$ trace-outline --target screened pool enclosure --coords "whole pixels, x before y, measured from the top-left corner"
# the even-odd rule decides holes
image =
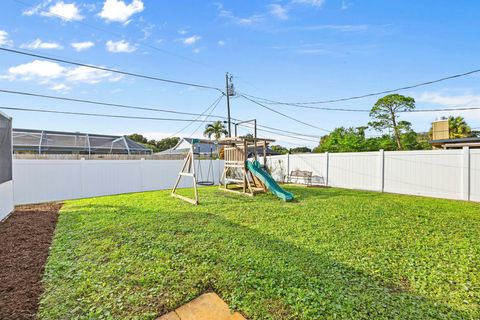
[[[137,154],[143,154],[145,155],[152,154],[152,150],[130,139],[126,136],[120,136],[80,133],[78,132],[65,132],[27,129],[13,129],[13,149],[14,153],[48,154],[84,154],[88,155],[99,154],[124,154],[128,155]]]

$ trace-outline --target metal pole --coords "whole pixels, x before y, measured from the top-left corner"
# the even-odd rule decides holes
[[[257,122],[255,118],[254,121],[254,156],[255,160],[258,160],[257,153]]]
[[[230,77],[227,71],[226,76],[226,83],[227,109],[228,128],[228,137],[231,137],[231,123],[230,106],[230,86],[229,81],[230,83]]]

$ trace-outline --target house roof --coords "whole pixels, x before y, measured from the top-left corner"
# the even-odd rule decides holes
[[[476,142],[480,142],[480,137],[470,137],[468,138],[463,138],[447,139],[431,140],[430,143],[433,144],[455,143],[461,143]]]
[[[442,139],[429,141],[430,144],[435,147],[441,147],[447,149],[453,149],[465,147],[478,148],[480,148],[480,137],[471,137],[469,138],[447,139]]]

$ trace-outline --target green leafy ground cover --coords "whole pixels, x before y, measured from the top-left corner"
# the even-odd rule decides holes
[[[185,303],[207,291],[215,291],[232,307],[252,319],[480,319],[480,205],[473,203],[338,189],[310,189],[298,187],[287,187],[297,198],[296,202],[284,203],[268,193],[251,198],[222,192],[213,187],[200,189],[202,205],[197,207],[170,197],[167,191],[104,197],[67,202],[62,210],[44,276],[45,291],[41,299],[39,315],[40,319],[152,319]]]

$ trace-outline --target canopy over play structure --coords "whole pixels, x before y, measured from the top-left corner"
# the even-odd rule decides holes
[[[222,175],[220,179],[220,190],[251,196],[257,193],[269,191],[284,201],[290,201],[294,199],[294,195],[282,188],[271,176],[267,167],[267,155],[268,145],[275,140],[256,137],[256,120],[255,123],[255,136],[229,137],[222,139],[214,144],[223,146],[224,163],[224,167]],[[211,185],[211,183],[206,184],[204,179],[198,180],[197,172],[201,172],[195,166],[195,145],[201,142],[197,139],[193,139],[189,152],[186,157],[171,195],[196,205],[199,203],[198,196],[197,184],[204,185]],[[182,177],[189,177],[193,179],[194,198],[189,198],[178,194],[177,189]],[[263,165],[258,161],[260,153],[263,159]],[[204,139],[201,143],[206,143]]]

